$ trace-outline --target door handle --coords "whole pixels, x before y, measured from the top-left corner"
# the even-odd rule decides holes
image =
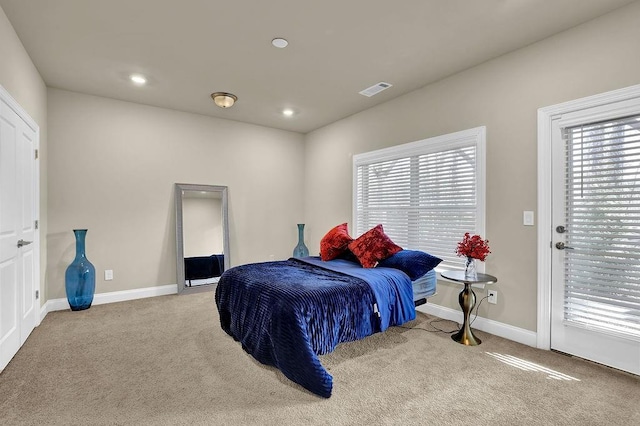
[[[555,245],[556,248],[560,250],[570,249],[574,249],[573,247],[567,246],[563,243],[565,242],[557,242]]]
[[[20,247],[28,245],[32,243],[32,241],[27,241],[20,239],[17,243],[17,247],[20,248]]]

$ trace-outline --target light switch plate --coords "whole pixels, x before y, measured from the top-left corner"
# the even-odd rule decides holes
[[[523,214],[523,225],[528,226],[534,226],[534,212],[532,211],[524,211]]]
[[[112,280],[113,280],[113,270],[105,270],[104,273],[104,277],[105,281]]]

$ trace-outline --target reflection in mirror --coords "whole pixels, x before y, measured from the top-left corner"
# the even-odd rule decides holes
[[[178,293],[210,288],[217,282],[222,273],[229,268],[229,250],[228,243],[229,239],[227,209],[227,186],[182,184],[175,184],[176,222],[176,262]]]

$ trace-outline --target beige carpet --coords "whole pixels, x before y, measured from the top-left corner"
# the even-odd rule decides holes
[[[234,425],[238,424],[277,425],[317,424],[322,425],[414,424],[427,425],[640,425],[640,378],[585,361],[535,349],[479,332],[483,345],[468,347],[453,342],[448,334],[396,328],[357,342],[340,345],[335,352],[321,358],[334,377],[334,390],[331,399],[318,398],[289,381],[276,369],[259,364],[220,329],[212,292],[180,296],[167,296],[93,307],[83,312],[50,312],[0,376],[0,425],[87,425]],[[503,362],[492,354],[515,357],[578,379],[564,380],[550,378],[549,372],[524,370]],[[408,326],[429,329],[432,318],[422,315]],[[456,325],[442,320],[436,326],[451,329]]]

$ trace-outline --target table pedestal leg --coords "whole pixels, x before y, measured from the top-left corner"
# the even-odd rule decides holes
[[[475,306],[476,298],[475,294],[471,288],[469,283],[465,283],[464,288],[459,295],[459,303],[464,314],[464,319],[462,327],[459,331],[451,336],[455,341],[465,345],[473,346],[481,344],[481,340],[472,333],[469,318],[474,306]]]

